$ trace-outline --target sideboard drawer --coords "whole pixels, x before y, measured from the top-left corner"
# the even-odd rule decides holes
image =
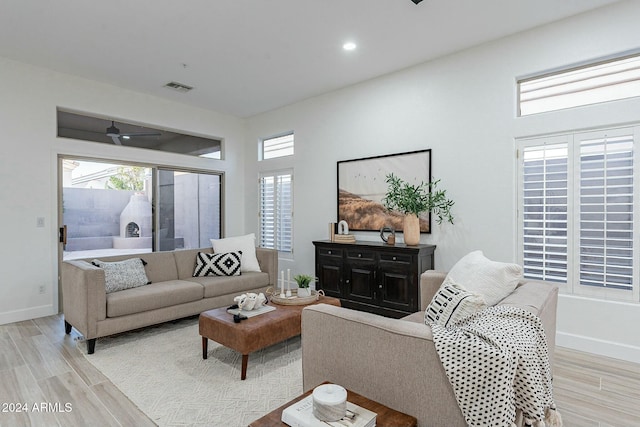
[[[352,259],[373,260],[375,257],[375,252],[371,251],[361,250],[348,250],[347,253],[347,258]]]
[[[319,249],[318,247],[318,254],[321,256],[327,256],[340,258],[343,256],[343,252],[341,249],[331,248],[320,247]]]
[[[386,253],[381,253],[380,256],[380,261],[382,262],[403,263],[407,263],[407,264],[412,262],[412,257],[413,256],[404,254]]]

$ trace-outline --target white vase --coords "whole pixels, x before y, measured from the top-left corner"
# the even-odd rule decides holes
[[[311,293],[310,288],[298,288],[297,295],[300,297],[307,297],[311,295]]]

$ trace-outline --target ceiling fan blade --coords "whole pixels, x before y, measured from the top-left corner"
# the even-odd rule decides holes
[[[122,143],[119,138],[118,136],[112,135],[111,134],[112,141],[113,139],[114,144],[118,145],[122,145]]]
[[[119,135],[122,136],[127,136],[131,137],[144,136],[161,136],[161,133],[156,133],[158,132],[152,133],[147,133],[141,132],[139,133],[124,133]]]

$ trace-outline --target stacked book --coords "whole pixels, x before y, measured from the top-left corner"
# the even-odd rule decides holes
[[[292,427],[325,427],[329,426],[336,427],[376,427],[376,413],[366,409],[347,401],[347,408],[346,415],[339,420],[334,422],[320,421],[313,415],[313,396],[309,396],[284,409],[282,416],[282,421],[286,424]]]
[[[355,235],[347,234],[335,234],[333,237],[333,241],[339,243],[355,243],[356,240]]]

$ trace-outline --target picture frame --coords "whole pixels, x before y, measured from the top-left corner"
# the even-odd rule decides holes
[[[358,231],[378,231],[383,227],[390,227],[397,231],[402,231],[404,215],[396,212],[389,212],[383,206],[382,201],[387,191],[386,177],[390,172],[413,185],[431,183],[431,149],[423,150],[341,161],[337,161],[337,222],[344,220],[348,223],[349,230]],[[431,233],[431,218],[430,213],[426,212],[420,216],[420,233]]]

